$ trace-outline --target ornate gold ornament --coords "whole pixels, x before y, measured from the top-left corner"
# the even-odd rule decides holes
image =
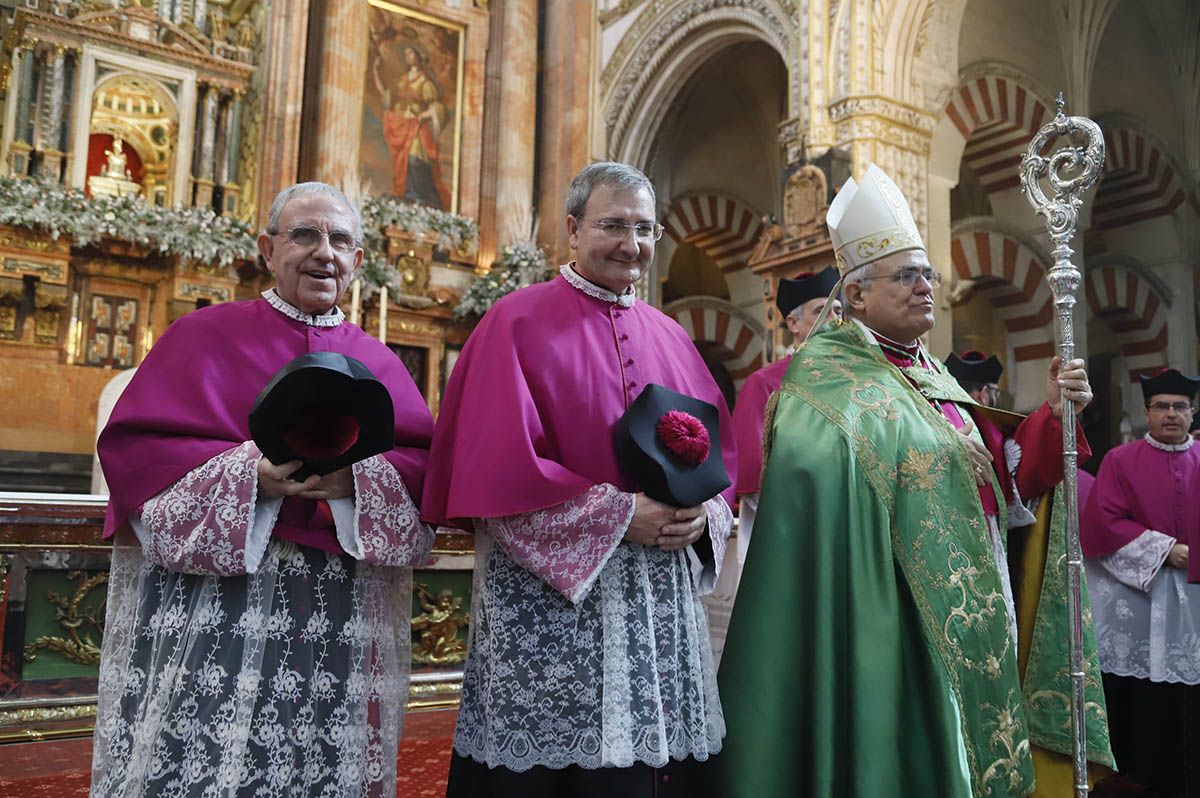
[[[95,628],[98,637],[102,637],[104,624],[104,604],[94,609],[82,608],[82,602],[91,591],[108,583],[108,572],[95,572],[89,576],[86,571],[77,570],[66,573],[70,581],[78,581],[79,585],[70,597],[61,596],[55,591],[50,591],[46,599],[56,607],[55,618],[69,637],[43,636],[26,645],[24,655],[25,662],[35,662],[38,650],[45,649],[57,652],[68,659],[84,665],[98,665],[100,661],[100,645],[86,631],[81,637],[80,628],[86,625]]]
[[[411,620],[412,631],[420,634],[418,645],[411,656],[414,663],[429,665],[448,665],[462,663],[466,659],[467,647],[458,637],[458,630],[469,626],[469,613],[462,608],[462,599],[455,596],[449,588],[442,589],[435,598],[424,584],[417,582],[414,586],[417,598],[424,612]]]

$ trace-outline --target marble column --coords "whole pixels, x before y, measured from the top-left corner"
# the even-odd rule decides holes
[[[55,180],[60,179],[63,159],[62,142],[62,131],[65,96],[65,51],[63,47],[56,46],[46,51],[45,85],[43,93],[41,141],[42,159],[41,173]]]
[[[214,181],[213,183],[219,94],[218,89],[211,85],[203,85],[201,89],[199,124],[199,139],[196,145],[195,190],[193,202],[196,207],[207,207],[212,206]]]
[[[299,153],[304,68],[308,28],[308,0],[275,0],[266,19],[263,65],[264,87],[261,103],[262,115],[260,152],[270,156],[261,158],[257,203],[257,222],[264,223],[275,195],[284,188],[296,182]]]
[[[230,97],[225,107],[225,112],[223,118],[223,131],[222,135],[223,147],[218,163],[218,181],[222,184],[229,184],[236,183],[239,179],[239,162],[241,138],[242,95],[240,91],[234,91]]]
[[[539,238],[555,263],[570,260],[565,223],[565,195],[571,179],[591,158],[591,102],[593,50],[592,23],[595,16],[592,0],[556,0],[546,4],[543,73],[543,115],[538,137],[540,160],[538,211],[540,222]]]
[[[534,144],[536,123],[537,75],[537,0],[504,0],[499,9],[502,14],[502,54],[498,111],[499,133],[496,184],[496,208],[495,227],[499,246],[503,246],[516,238],[528,235],[533,209]],[[547,219],[548,224],[557,220]]]
[[[207,15],[207,0],[194,0],[192,11],[192,20],[197,29],[203,33],[205,30]]]
[[[32,100],[32,91],[34,72],[34,52],[29,49],[21,49],[17,57],[19,71],[16,83],[18,90],[13,136],[13,140],[31,144],[31,138],[28,130]]]
[[[316,133],[310,152],[313,179],[329,183],[342,189],[355,200],[359,194],[359,159],[365,79],[370,80],[367,70],[369,44],[367,38],[370,8],[366,0],[327,0],[321,21],[322,30],[316,104]],[[376,189],[391,189],[387,186]]]

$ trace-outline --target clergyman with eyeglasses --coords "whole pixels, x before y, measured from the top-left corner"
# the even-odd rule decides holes
[[[433,531],[419,521],[418,508],[433,425],[426,403],[399,359],[381,343],[346,321],[337,304],[362,258],[360,217],[355,205],[332,186],[309,182],[283,190],[275,200],[257,246],[277,283],[258,299],[204,307],[173,322],[149,353],[121,397],[97,445],[111,494],[104,535],[115,536],[99,680],[92,786],[93,796],[396,795],[396,750],[407,692],[410,565],[422,561],[432,546]],[[292,480],[303,463],[268,461],[251,435],[249,418],[257,396],[281,368],[311,353],[340,353],[365,365],[391,396],[394,439],[385,424],[376,437],[385,451],[328,473]],[[352,447],[360,429],[355,419],[327,406],[301,405],[303,415],[327,420],[343,446]],[[329,430],[315,428],[289,445],[294,452],[324,451]]]
[[[1060,388],[1078,409],[1093,398],[1081,360],[1052,368],[1046,403],[1010,431],[967,394],[920,340],[934,325],[934,289],[942,277],[931,265],[916,223],[899,188],[881,169],[871,165],[860,182],[848,180],[829,207],[827,220],[841,277],[843,319],[815,329],[795,354],[764,422],[765,467],[754,534],[732,615],[718,679],[729,728],[712,794],[728,798],[771,796],[1026,796],[1049,761],[1070,779],[1070,760],[1047,749],[1069,750],[1070,741],[1057,724],[1068,719],[1065,706],[1048,701],[1036,719],[1022,698],[1015,614],[1004,549],[1010,500],[1049,492],[1062,478]],[[1106,734],[1089,750],[1108,762]]]
[[[624,164],[605,162],[584,167],[568,189],[566,226],[576,258],[553,280],[514,291],[488,310],[462,350],[446,390],[436,427],[423,505],[427,521],[467,525],[477,533],[471,636],[447,789],[449,798],[503,796],[691,796],[688,780],[695,770],[679,760],[704,760],[720,748],[724,730],[709,632],[700,595],[714,586],[732,524],[732,488],[694,506],[672,506],[649,498],[617,452],[617,424],[647,386],[658,385],[714,406],[725,473],[734,474],[734,443],[728,411],[718,386],[682,326],[636,296],[635,287],[650,265],[662,228],[656,220],[655,189],[643,173]],[[702,426],[705,455],[716,456],[716,443]]]
[[[1173,368],[1140,380],[1148,429],[1143,438],[1116,447],[1106,454],[1081,519],[1081,534],[1104,681],[1112,720],[1113,746],[1122,773],[1160,796],[1200,795],[1200,772],[1187,764],[1195,761],[1194,733],[1200,726],[1200,557],[1191,560],[1190,549],[1200,545],[1200,447],[1190,435],[1200,378],[1188,377]]]

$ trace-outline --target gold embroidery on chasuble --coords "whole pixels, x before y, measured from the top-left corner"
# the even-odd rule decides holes
[[[1033,773],[1017,671],[1016,657],[991,537],[962,438],[930,401],[935,398],[971,404],[971,400],[939,370],[918,381],[919,391],[851,323],[823,329],[795,355],[781,388],[770,404],[766,425],[768,448],[780,396],[796,397],[840,429],[849,445],[853,466],[888,511],[893,556],[913,598],[933,662],[941,662],[957,705],[975,795],[1007,795],[1025,784],[1032,788]],[[993,491],[1003,500],[993,472]]]

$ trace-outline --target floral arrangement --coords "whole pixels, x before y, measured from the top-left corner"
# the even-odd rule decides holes
[[[237,218],[218,216],[209,208],[163,208],[148,204],[138,197],[88,197],[83,191],[40,179],[18,179],[0,176],[0,224],[43,231],[55,239],[66,234],[77,247],[94,244],[105,238],[114,238],[178,257],[189,262],[227,267],[237,260],[253,259],[256,254],[255,240],[248,225]]]
[[[478,239],[479,231],[475,222],[464,216],[406,202],[394,196],[382,196],[365,199],[362,204],[363,228],[369,251],[387,251],[383,231],[386,227],[399,227],[415,235],[431,232],[438,234],[440,247],[454,252],[475,245]]]
[[[46,180],[0,177],[0,224],[45,232],[55,239],[68,235],[75,246],[86,246],[111,237],[180,258],[191,263],[229,267],[234,261],[255,259],[257,252],[253,228],[240,219],[217,215],[209,208],[162,208],[147,203],[138,196],[113,197],[105,196],[88,197],[83,191]],[[479,232],[475,221],[459,215],[404,202],[396,197],[367,198],[362,205],[365,257],[360,271],[368,297],[385,285],[394,296],[402,295],[399,272],[386,260],[387,242],[383,229],[397,226],[414,235],[437,234],[439,246],[451,251],[471,250],[477,245]]]
[[[532,240],[520,239],[505,247],[489,272],[476,278],[454,310],[455,319],[461,319],[473,316],[481,316],[505,295],[520,288],[548,279],[554,273],[546,255]]]

